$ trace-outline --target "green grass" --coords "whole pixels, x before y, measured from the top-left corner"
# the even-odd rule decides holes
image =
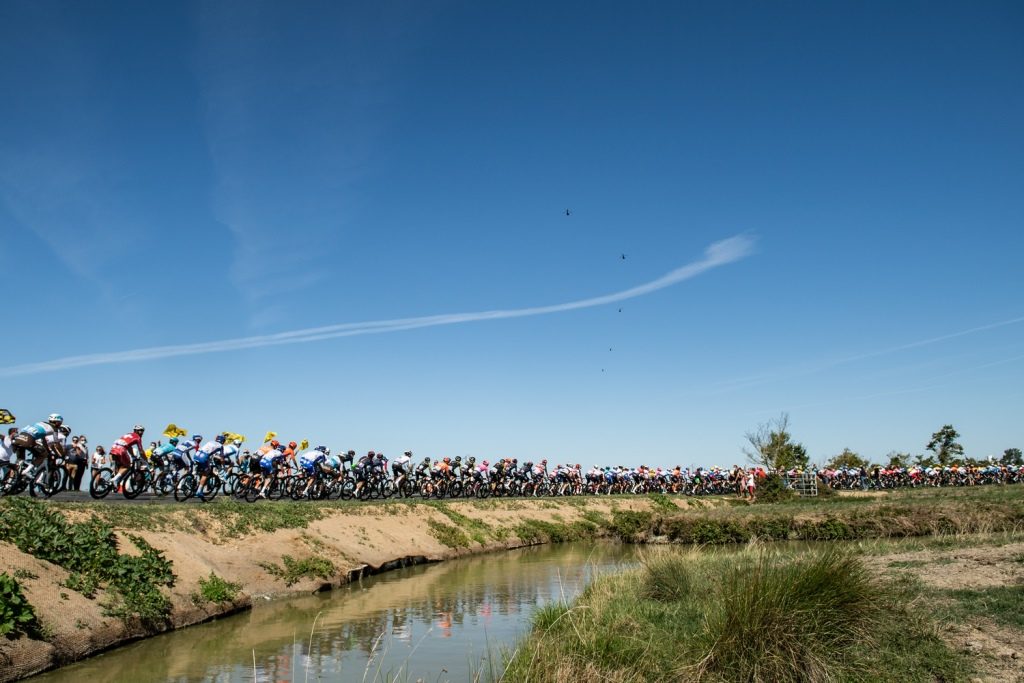
[[[963,680],[968,673],[957,656],[938,639],[934,625],[914,604],[920,589],[911,582],[874,579],[856,557],[834,551],[775,552],[762,549],[728,554],[670,551],[647,558],[638,569],[597,578],[573,604],[552,604],[537,611],[532,633],[509,657],[504,681],[557,681],[561,683],[600,681],[905,681]]]
[[[451,548],[468,548],[470,541],[468,536],[460,529],[452,525],[431,519],[427,519],[427,523],[430,534],[441,544]]]
[[[988,618],[1000,624],[1024,630],[1024,585],[1011,585],[972,590],[964,589],[948,591],[948,596],[954,600],[953,613],[960,618],[980,617]]]

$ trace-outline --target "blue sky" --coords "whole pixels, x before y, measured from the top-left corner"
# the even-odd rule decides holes
[[[23,322],[2,341],[2,403],[26,423],[56,410],[94,441],[108,442],[140,421],[153,431],[171,421],[204,434],[230,429],[257,440],[266,430],[339,448],[432,455],[512,456],[587,463],[729,464],[740,461],[744,433],[787,410],[795,435],[819,461],[848,447],[876,460],[891,450],[922,452],[933,430],[953,422],[969,454],[981,457],[1024,444],[1024,282],[1020,260],[1024,250],[1024,8],[1018,3],[647,3],[630,9],[619,3],[64,3],[11,1],[0,6],[0,249],[9,320]],[[554,312],[199,354],[38,370],[37,364],[66,358],[255,337],[340,324],[551,306],[628,290],[706,259],[709,246],[734,237],[754,247],[684,280],[624,301]]]

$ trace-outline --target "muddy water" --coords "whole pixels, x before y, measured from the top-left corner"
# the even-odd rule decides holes
[[[404,569],[366,579],[334,592],[275,602],[258,603],[250,612],[145,640],[32,679],[41,683],[196,681],[238,682],[377,681],[465,681],[500,666],[500,648],[514,644],[528,629],[534,608],[554,600],[572,598],[595,572],[610,570],[632,562],[634,547],[609,544],[563,544],[493,554]]]

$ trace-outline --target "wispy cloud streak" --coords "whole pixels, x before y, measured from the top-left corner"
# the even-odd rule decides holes
[[[715,268],[741,260],[753,252],[754,240],[748,236],[740,235],[709,245],[702,259],[682,266],[654,280],[632,288],[609,294],[565,303],[537,307],[448,314],[399,319],[346,323],[234,339],[65,357],[47,361],[0,368],[0,377],[35,374],[89,366],[147,361],[179,356],[195,355],[317,341],[359,335],[386,333],[453,324],[534,316],[565,312],[611,304],[646,295],[692,278]]]

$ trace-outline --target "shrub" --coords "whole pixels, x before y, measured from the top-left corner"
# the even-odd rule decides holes
[[[780,502],[793,499],[795,495],[794,491],[786,486],[785,480],[777,474],[769,474],[766,478],[760,480],[756,491],[757,501],[767,503]]]
[[[314,556],[298,560],[288,555],[282,557],[283,567],[272,563],[261,563],[260,565],[273,575],[285,581],[287,587],[306,577],[318,577],[324,579],[329,579],[336,573],[336,569],[332,562],[326,558]]]
[[[0,572],[0,635],[11,639],[22,633],[34,638],[40,637],[41,629],[33,608],[23,594],[20,585],[16,579],[5,572]]]
[[[465,547],[469,547],[469,537],[457,527],[428,518],[427,522],[431,535],[443,545],[453,548]]]
[[[612,514],[612,519],[609,525],[609,530],[624,540],[635,540],[638,535],[650,529],[653,516],[650,512],[642,511],[631,511],[615,510]]]
[[[207,602],[220,603],[226,603],[234,601],[241,589],[241,584],[225,580],[212,572],[207,578],[200,578],[199,583],[200,589],[198,594],[193,594],[193,602],[199,604],[203,599]]]

